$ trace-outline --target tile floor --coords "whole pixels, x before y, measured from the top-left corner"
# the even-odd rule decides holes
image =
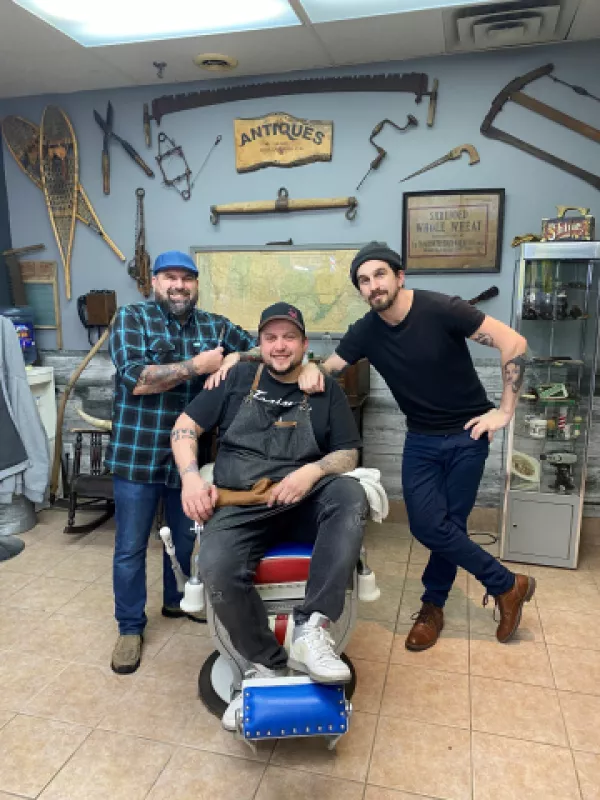
[[[379,601],[361,608],[358,626],[348,651],[359,674],[351,730],[331,754],[322,741],[289,741],[261,747],[256,754],[224,732],[197,698],[196,683],[200,663],[212,651],[205,626],[160,617],[161,549],[154,541],[149,550],[149,620],[142,668],[132,676],[115,676],[108,666],[116,632],[112,616],[111,557],[114,535],[112,523],[81,539],[63,535],[64,513],[47,510],[34,530],[23,535],[28,547],[19,557],[0,565],[0,800],[17,797],[50,800],[300,800],[527,800],[600,800],[600,540],[583,544],[580,569],[575,572],[531,567],[539,586],[534,602],[526,608],[520,635],[505,647],[495,642],[491,608],[481,608],[482,588],[464,573],[460,574],[448,604],[444,634],[434,649],[417,655],[404,650],[404,638],[419,602],[420,574],[427,554],[400,523],[372,527],[367,534],[371,565],[377,572],[383,595]]]

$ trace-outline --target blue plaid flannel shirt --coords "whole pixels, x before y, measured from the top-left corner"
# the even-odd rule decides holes
[[[222,316],[196,309],[183,324],[154,301],[124,305],[118,311],[109,337],[109,352],[116,368],[111,440],[107,450],[105,464],[112,473],[128,480],[143,483],[162,483],[175,488],[180,487],[180,478],[171,454],[170,433],[178,416],[201,390],[206,376],[184,382],[165,392],[148,395],[134,395],[133,391],[145,366],[176,363],[188,360],[202,351],[217,347],[221,328],[225,326],[223,341],[224,354],[251,349],[257,343],[251,335]]]

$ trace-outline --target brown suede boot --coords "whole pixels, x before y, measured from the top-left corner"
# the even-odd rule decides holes
[[[415,622],[408,635],[405,642],[406,649],[413,651],[421,651],[432,647],[436,642],[444,626],[443,609],[429,602],[424,602],[420,610],[415,616]]]
[[[509,590],[495,598],[496,605],[500,612],[500,621],[496,633],[498,641],[502,643],[508,642],[515,634],[520,623],[524,603],[530,601],[536,589],[536,582],[534,578],[521,574],[516,574],[513,587]]]

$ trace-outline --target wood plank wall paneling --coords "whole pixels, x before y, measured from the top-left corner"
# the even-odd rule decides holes
[[[365,465],[381,469],[383,482],[391,500],[402,499],[401,474],[402,451],[406,430],[405,417],[399,410],[385,383],[375,370],[371,368],[371,393],[365,407],[363,429],[364,453],[363,461]],[[79,379],[67,406],[65,421],[65,442],[75,441],[70,429],[82,423],[76,411],[78,407],[95,416],[110,418],[113,389],[114,368],[107,353],[101,352],[95,357]],[[477,506],[496,508],[501,506],[504,481],[503,454],[503,435],[497,435],[493,440],[477,500]],[[600,397],[595,398],[592,431],[589,452],[584,515],[600,517]],[[44,364],[54,366],[57,390],[62,391],[70,375],[82,358],[82,352],[59,352],[48,351],[43,354]],[[502,389],[501,374],[497,361],[476,361],[477,370],[491,400],[498,403]]]

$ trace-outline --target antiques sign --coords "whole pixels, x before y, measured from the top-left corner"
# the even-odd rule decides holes
[[[488,190],[443,191],[435,192],[405,193],[403,207],[403,261],[406,272],[492,272],[500,270],[500,263],[504,202],[504,189]]]
[[[270,166],[291,167],[319,161],[330,161],[332,156],[333,121],[303,120],[284,113],[276,112],[261,118],[235,119],[234,124],[236,159],[236,170],[240,173],[247,172]]]

